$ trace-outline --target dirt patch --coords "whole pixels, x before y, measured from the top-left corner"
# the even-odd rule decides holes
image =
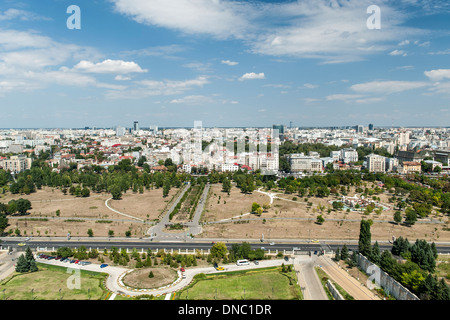
[[[123,279],[123,283],[127,286],[138,289],[149,289],[161,287],[173,283],[177,278],[177,272],[172,269],[168,268],[158,267],[160,268],[151,268],[137,269],[127,274]],[[150,278],[149,275],[151,271],[154,277]]]

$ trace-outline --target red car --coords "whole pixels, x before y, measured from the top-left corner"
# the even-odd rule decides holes
[[[75,264],[78,264],[80,261],[81,260],[77,260],[76,259]]]
[[[180,271],[183,272],[185,272],[185,268],[181,267]]]

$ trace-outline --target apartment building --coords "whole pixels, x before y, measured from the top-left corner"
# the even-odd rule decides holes
[[[370,173],[371,172],[385,172],[386,170],[386,162],[385,157],[375,154],[371,154],[367,156],[366,157],[367,167]]]
[[[358,160],[358,154],[356,150],[352,148],[345,148],[340,151],[340,159],[345,163],[357,162]]]
[[[420,162],[412,161],[404,161],[403,164],[402,174],[407,174],[417,172],[421,172],[421,164]]]
[[[8,171],[8,170],[14,173],[19,173],[31,168],[32,160],[31,158],[28,158],[24,155],[15,155],[17,156],[12,156],[8,159],[6,159],[0,160],[0,165],[4,170]]]
[[[302,153],[298,154],[291,154],[288,156],[288,160],[290,164],[291,172],[302,172],[307,171],[305,172],[318,171],[322,171],[323,167],[322,165],[323,163],[321,159],[317,159],[309,156],[306,156]]]

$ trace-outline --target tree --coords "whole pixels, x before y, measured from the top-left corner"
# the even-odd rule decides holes
[[[322,215],[318,215],[316,219],[317,223],[321,225],[322,225],[325,220]]]
[[[232,188],[231,182],[228,178],[224,178],[222,184],[222,191],[229,193],[231,190],[231,186]]]
[[[15,269],[17,273],[18,272],[23,273],[29,271],[29,266],[26,260],[24,255],[23,254],[18,258]]]
[[[336,261],[340,261],[341,259],[340,251],[339,246],[336,250],[334,260]]]
[[[93,237],[94,233],[93,235],[93,230],[92,229],[88,229],[87,233],[89,237]]]
[[[252,204],[251,211],[252,213],[256,213],[258,208],[260,208],[260,205],[258,203],[254,202]]]
[[[228,252],[226,245],[222,242],[220,242],[213,244],[213,246],[211,248],[210,253],[213,259],[214,258],[221,258],[225,257]]]
[[[377,265],[379,265],[381,259],[381,255],[379,245],[377,240],[372,248],[371,253],[370,260]]]
[[[81,191],[81,196],[84,197],[88,197],[90,196],[90,192],[89,188],[84,187]]]
[[[394,220],[398,225],[402,220],[402,216],[400,211],[396,211],[394,215]]]
[[[367,257],[370,257],[371,249],[371,241],[370,222],[367,220],[362,219],[360,225],[360,232],[358,246],[358,251],[363,255]]]
[[[114,184],[114,185],[111,186],[110,191],[113,200],[120,200],[122,195],[122,193],[121,189],[119,185]]]
[[[411,208],[407,208],[405,211],[405,223],[406,223],[411,226],[414,225],[417,220],[417,214],[415,210]]]
[[[348,259],[349,255],[349,251],[347,246],[345,245],[347,244],[344,244],[341,251],[341,260],[345,260],[344,261]]]

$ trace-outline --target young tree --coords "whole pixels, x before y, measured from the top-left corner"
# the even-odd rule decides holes
[[[370,222],[367,220],[362,219],[360,225],[360,232],[358,246],[358,251],[363,255],[367,257],[370,257],[371,247],[371,241]]]
[[[402,220],[402,216],[400,211],[396,211],[394,215],[394,220],[398,225]]]
[[[349,255],[349,251],[346,245],[347,244],[344,244],[341,251],[341,260],[345,260],[344,261],[348,259]]]
[[[322,215],[318,215],[316,219],[316,222],[321,225],[322,225],[325,220]]]
[[[370,260],[377,265],[379,265],[381,259],[381,255],[379,245],[377,240],[372,248],[371,253]]]

